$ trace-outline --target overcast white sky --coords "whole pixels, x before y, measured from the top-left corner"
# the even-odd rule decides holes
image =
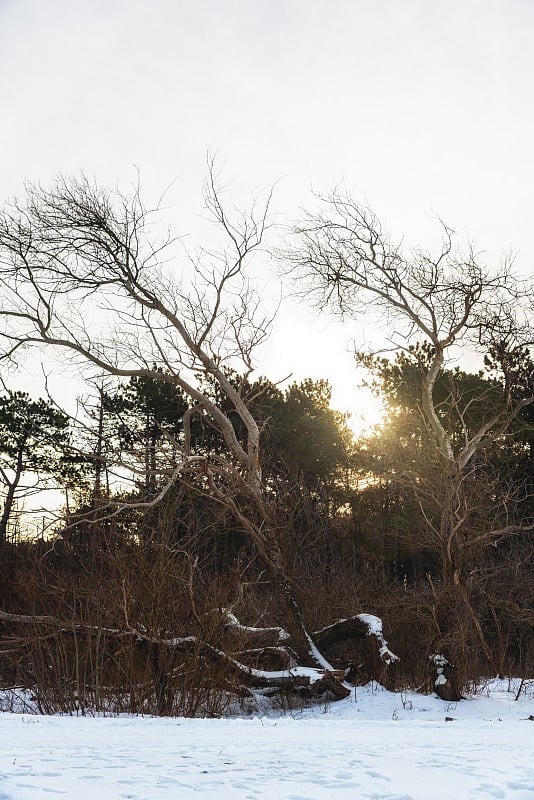
[[[103,182],[129,184],[138,164],[147,193],[155,195],[173,179],[168,212],[177,233],[195,232],[207,149],[219,149],[225,178],[243,205],[253,191],[283,177],[277,189],[274,209],[291,217],[309,201],[310,185],[326,188],[342,178],[371,204],[394,234],[414,243],[430,244],[434,235],[433,210],[458,230],[467,230],[491,259],[510,247],[518,249],[521,268],[532,273],[534,166],[534,2],[525,0],[204,0],[0,0],[0,137],[2,198],[20,191],[23,179],[45,180],[58,172],[87,171]],[[358,412],[353,391],[356,379],[348,349],[350,335],[360,343],[372,336],[359,321],[352,330],[339,330],[335,322],[292,306],[283,307],[270,345],[264,352],[260,371],[275,379],[293,371],[295,378],[328,376],[334,385],[337,406]]]

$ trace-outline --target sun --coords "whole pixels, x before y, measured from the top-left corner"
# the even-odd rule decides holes
[[[386,409],[382,398],[374,393],[367,387],[353,387],[350,391],[343,387],[339,386],[333,388],[332,399],[332,407],[350,415],[346,422],[356,438],[367,433],[384,422],[386,415]]]

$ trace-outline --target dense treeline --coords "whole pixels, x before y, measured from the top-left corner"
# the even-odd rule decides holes
[[[345,415],[332,409],[329,384],[309,379],[282,389],[265,378],[253,378],[253,353],[268,333],[269,321],[258,316],[259,300],[244,271],[251,255],[260,248],[268,222],[268,205],[227,215],[212,166],[206,188],[206,207],[223,235],[221,250],[202,249],[180,276],[165,254],[173,241],[153,242],[152,215],[136,192],[131,199],[102,189],[86,179],[60,179],[49,189],[35,187],[0,215],[0,358],[13,362],[25,348],[39,346],[70,356],[90,386],[74,420],[48,400],[6,390],[0,397],[0,477],[4,487],[0,524],[0,682],[31,689],[42,711],[99,709],[167,713],[221,713],[229,702],[252,702],[260,694],[287,699],[347,697],[351,683],[375,678],[391,686],[428,687],[445,700],[459,700],[466,686],[494,673],[533,676],[534,432],[532,293],[506,263],[494,272],[478,262],[476,252],[455,250],[452,231],[444,227],[443,246],[435,257],[421,249],[407,255],[385,235],[373,212],[336,191],[294,230],[294,243],[279,258],[321,308],[352,315],[378,310],[395,344],[391,358],[359,354],[388,410],[381,427],[354,441]],[[50,487],[62,492],[56,519],[32,539],[24,527],[21,502]],[[471,374],[453,364],[462,346],[484,359],[483,371]]]
[[[534,668],[532,637],[534,543],[528,535],[477,544],[477,539],[496,515],[533,521],[533,427],[527,413],[512,433],[481,459],[472,478],[470,520],[464,543],[471,584],[472,620],[453,607],[446,612],[457,616],[448,632],[439,630],[436,611],[441,583],[440,553],[432,530],[436,485],[418,405],[420,347],[393,360],[367,359],[376,392],[381,391],[388,412],[383,423],[371,433],[354,441],[345,416],[331,409],[328,383],[308,380],[283,390],[263,378],[252,384],[234,374],[262,426],[264,480],[277,501],[279,543],[313,628],[321,629],[333,617],[346,617],[354,608],[371,609],[383,617],[401,661],[389,677],[357,641],[334,646],[330,659],[356,682],[378,675],[395,685],[428,686],[428,658],[435,649],[455,651],[457,679],[462,685],[491,673],[531,675]],[[176,388],[147,379],[134,379],[99,394],[82,427],[45,403],[14,392],[2,397],[2,446],[4,497],[11,497],[12,474],[34,486],[50,475],[72,498],[45,538],[28,538],[14,516],[8,524],[0,558],[3,572],[0,606],[20,614],[39,614],[118,631],[127,622],[162,635],[190,635],[193,629],[216,647],[221,642],[221,623],[212,618],[213,608],[232,608],[246,624],[275,625],[278,612],[253,545],[233,516],[193,478],[175,482],[158,503],[147,507],[165,484],[173,457],[166,433],[180,440],[187,398]],[[40,685],[39,701],[43,710],[115,706],[132,710],[191,713],[218,705],[238,689],[219,673],[206,684],[205,665],[199,653],[192,653],[182,674],[157,694],[158,670],[173,676],[176,659],[136,652],[135,642],[108,643],[104,632],[99,645],[81,629],[74,644],[72,631],[32,634],[13,660],[5,656],[3,681],[8,685]],[[440,413],[448,420],[454,397],[483,398],[488,407],[499,388],[489,369],[485,373],[443,372],[438,387]],[[218,452],[218,433],[200,416],[192,432],[198,451]],[[261,664],[281,666],[274,651]],[[477,421],[487,410],[469,407]],[[533,376],[527,354],[521,368]],[[27,458],[21,461],[22,440],[28,444]],[[21,432],[27,412],[26,439]]]

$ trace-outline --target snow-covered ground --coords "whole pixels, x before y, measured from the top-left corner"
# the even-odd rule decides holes
[[[320,800],[344,798],[378,800],[466,800],[470,798],[509,798],[513,800],[534,800],[534,719],[534,682],[525,687],[517,703],[514,698],[517,685],[504,681],[494,682],[477,697],[453,705],[415,693],[392,694],[375,685],[357,689],[356,697],[324,707],[276,716],[209,720],[134,718],[43,717],[30,714],[0,713],[0,800],[35,800],[54,796],[68,800],[143,800],[205,798],[228,800]]]

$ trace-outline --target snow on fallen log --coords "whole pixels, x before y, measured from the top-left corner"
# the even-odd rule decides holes
[[[436,674],[434,682],[434,689],[438,697],[443,700],[451,702],[456,702],[464,698],[463,697],[454,679],[454,667],[446,657],[440,653],[430,655],[429,659],[435,668]]]
[[[399,660],[399,657],[389,649],[388,644],[383,635],[382,625],[382,621],[378,616],[367,614],[359,614],[358,617],[368,628],[368,635],[373,636],[376,638],[380,645],[379,650],[380,657],[388,665]]]
[[[257,647],[268,646],[286,645],[290,639],[290,635],[286,630],[279,626],[267,627],[257,627],[242,624],[236,616],[229,609],[223,608],[219,613],[227,631],[232,631],[242,637],[252,639]]]
[[[64,623],[49,615],[30,615],[14,614],[0,610],[0,621],[2,621],[23,624],[52,625],[60,628]]]
[[[0,622],[7,622],[15,624],[46,626],[57,628],[59,632],[69,633],[78,632],[84,632],[88,634],[108,634],[111,636],[133,636],[132,632],[119,629],[74,622],[64,621],[49,615],[27,615],[11,613],[0,610]]]
[[[382,621],[379,617],[369,614],[359,614],[349,618],[343,618],[324,628],[314,633],[314,639],[319,647],[325,647],[341,641],[353,638],[362,638],[368,636],[374,637],[379,647],[379,656],[387,666],[399,660],[398,656],[389,649],[388,644],[383,635]]]
[[[194,652],[196,657],[203,657],[212,663],[224,666],[228,673],[239,679],[243,685],[253,688],[269,688],[292,689],[299,691],[308,691],[312,694],[321,695],[330,692],[335,699],[342,699],[350,695],[350,689],[339,681],[333,671],[298,666],[280,670],[263,670],[247,666],[231,656],[194,636],[163,640],[159,643],[180,652]]]
[[[233,632],[254,642],[256,648],[284,647],[289,655],[291,651],[292,637],[283,627],[258,627],[243,625],[229,609],[221,609],[221,614],[227,632]],[[330,663],[319,650],[312,637],[306,634],[308,652],[312,660],[318,665],[320,669],[331,672],[335,670]]]
[[[382,620],[374,615],[362,613],[348,618],[343,618],[328,626],[313,633],[313,638],[309,638],[309,653],[323,669],[331,671],[333,667],[321,652],[321,648],[326,647],[340,641],[353,638],[374,637],[378,643],[380,658],[388,665],[398,661],[399,657],[391,651],[384,637],[382,627]],[[229,609],[222,609],[221,613],[227,630],[231,630],[255,641],[257,647],[291,646],[291,635],[281,627],[267,627],[263,628],[243,625]]]

